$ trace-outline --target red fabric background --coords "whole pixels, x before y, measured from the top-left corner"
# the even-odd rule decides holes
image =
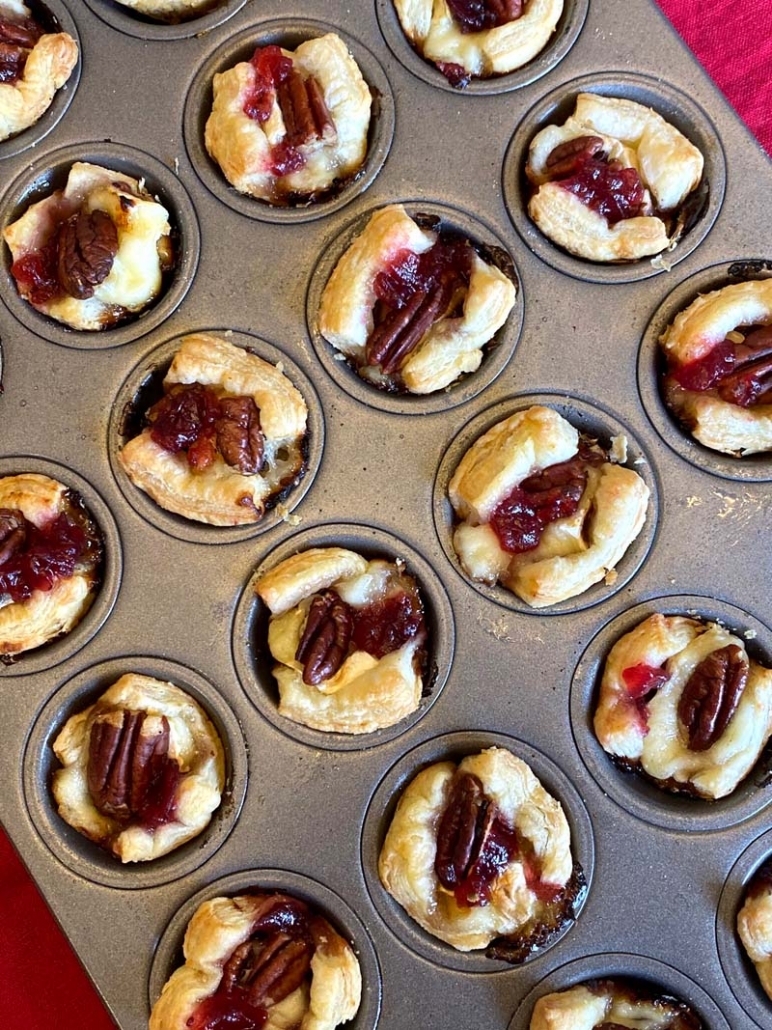
[[[114,1026],[50,914],[1,830],[0,835],[0,1025],[5,1030],[114,1030]],[[700,0],[658,0],[659,4],[763,146],[772,156],[772,2],[768,0],[715,0],[709,5]]]

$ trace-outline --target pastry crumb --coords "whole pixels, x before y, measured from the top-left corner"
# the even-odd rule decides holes
[[[277,513],[282,520],[291,526],[297,526],[303,521],[302,516],[291,513],[289,509],[285,505],[280,502],[276,506]]]
[[[224,332],[224,336],[227,337],[231,337],[233,334],[233,329],[229,329]]]
[[[650,263],[653,268],[669,272],[672,268],[672,264],[664,258],[662,254],[657,255],[651,259]]]
[[[175,156],[173,162],[173,167],[175,175],[179,175],[180,162],[178,157]]]
[[[500,641],[512,641],[512,637],[509,634],[509,626],[504,617],[494,619],[483,616],[481,612],[477,614],[477,622],[483,629],[487,633]]]
[[[743,635],[746,640],[751,640],[755,639],[757,635],[756,631],[752,629],[749,629],[744,631]]]
[[[611,438],[611,446],[609,454],[611,462],[622,465],[627,461],[628,453],[628,441],[625,434],[620,434]]]
[[[618,577],[618,572],[614,569],[609,569],[604,577],[604,581],[607,586],[612,586],[617,581]]]
[[[697,496],[690,496],[686,498],[686,504],[688,508],[696,507],[702,504],[703,502],[702,498]]]

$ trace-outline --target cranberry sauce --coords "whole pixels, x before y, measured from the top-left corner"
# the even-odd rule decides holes
[[[282,1001],[300,986],[308,977],[315,947],[311,923],[313,918],[303,903],[285,895],[268,895],[248,940],[237,947],[224,963],[221,980],[214,994],[198,1003],[185,1025],[193,1030],[262,1030],[268,1020],[270,1007]]]
[[[397,650],[413,638],[426,636],[423,607],[417,594],[400,591],[370,604],[363,608],[353,610],[354,620],[352,639],[356,649],[367,652],[377,659]]]
[[[624,700],[624,704],[629,706],[631,714],[640,733],[645,736],[649,732],[648,717],[648,703],[655,696],[657,692],[670,678],[668,673],[662,667],[655,667],[642,663],[622,669],[622,679],[627,691],[628,698]]]
[[[14,603],[28,600],[35,590],[50,592],[59,581],[71,577],[77,568],[96,567],[101,558],[101,545],[96,529],[83,508],[73,504],[69,510],[64,511],[40,527],[27,520],[21,511],[13,509],[0,509],[0,596],[8,595]]]
[[[446,0],[453,18],[460,30],[464,34],[488,30],[508,23],[521,17],[525,4],[525,0]]]
[[[285,137],[271,148],[270,171],[278,177],[296,172],[304,167],[306,160],[298,148],[313,139],[320,139],[327,132],[335,130],[321,87],[315,77],[303,78],[294,68],[292,59],[284,55],[278,46],[270,45],[256,50],[250,62],[254,70],[254,82],[243,104],[244,114],[262,124],[269,119],[276,100],[281,111],[285,129]]]
[[[38,251],[27,253],[12,263],[11,272],[18,285],[21,294],[35,306],[43,305],[65,293],[58,276],[58,230],[53,238]]]
[[[434,63],[438,69],[448,80],[451,85],[456,88],[462,89],[469,85],[472,77],[463,66],[456,63],[439,61]]]
[[[513,555],[536,549],[547,525],[559,519],[573,515],[578,508],[586,485],[588,467],[603,464],[608,457],[597,445],[593,446],[581,438],[578,454],[567,461],[550,466],[526,478],[505,497],[493,511],[489,523],[504,550]]]
[[[555,147],[547,158],[546,167],[550,180],[577,197],[580,201],[600,215],[611,225],[641,214],[645,203],[645,188],[636,169],[623,167],[619,161],[609,161],[607,153],[596,146],[587,146],[566,160],[564,156],[573,140]],[[601,142],[598,137],[580,137],[575,143],[597,140]]]
[[[518,850],[518,843],[516,831],[507,827],[500,819],[495,818],[476,859],[470,866],[465,877],[455,888],[454,895],[457,904],[462,907],[486,906],[489,902],[492,886],[495,880],[505,869]]]
[[[219,454],[227,464],[249,474],[259,472],[262,462],[262,438],[259,428],[259,411],[252,398],[245,396],[229,396],[222,399],[213,388],[196,383],[172,385],[164,396],[148,410],[146,417],[149,424],[151,438],[159,446],[174,454],[185,452],[188,464],[193,470],[200,471],[209,467]],[[252,441],[258,452],[255,462],[247,462],[243,446],[234,446],[234,431],[243,445],[249,425],[245,428],[240,424],[245,421],[252,424]]]
[[[461,302],[458,291],[465,291],[471,279],[474,252],[468,240],[451,232],[441,232],[432,248],[420,255],[410,251],[401,251],[390,265],[376,275],[373,285],[376,298],[373,329],[366,344],[366,363],[371,366],[379,366],[385,375],[394,373],[419,343],[432,324],[447,314],[450,305],[457,307]]]
[[[720,398],[726,402],[747,408],[759,404],[772,404],[772,326],[762,326],[749,331],[742,342],[735,342],[727,338],[720,342],[701,358],[683,365],[672,372],[673,378],[685,390],[701,392],[716,388]]]
[[[22,78],[28,55],[42,34],[42,30],[32,18],[12,19],[0,17],[0,84],[13,84]]]

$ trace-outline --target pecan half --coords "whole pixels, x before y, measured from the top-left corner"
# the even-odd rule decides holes
[[[278,895],[266,899],[266,911],[254,922],[250,939],[238,946],[223,967],[221,989],[230,992],[239,989],[245,992],[250,1005],[266,1008],[279,1003],[301,985],[309,971],[315,948],[310,930],[307,911],[302,904],[286,896]]]
[[[305,626],[295,656],[296,660],[304,664],[302,681],[308,685],[318,685],[333,676],[340,668],[347,654],[353,630],[353,615],[349,606],[331,589],[316,595],[311,604]]]
[[[19,510],[15,509],[1,508],[0,513],[0,566],[6,563],[20,551],[24,545],[27,536],[25,515]]]
[[[0,18],[0,42],[28,49],[32,49],[43,33],[41,29],[33,19],[27,18],[18,21]]]
[[[245,474],[258,474],[262,468],[264,452],[264,440],[260,424],[259,411],[252,397],[247,396],[224,397],[219,402],[221,411],[216,423],[217,431],[217,446],[225,462]]]
[[[401,364],[416,347],[429,329],[446,311],[452,291],[447,280],[426,291],[418,290],[403,307],[390,313],[373,331],[367,341],[366,352],[367,364],[380,367],[383,373],[388,375],[396,372]]]
[[[748,678],[748,662],[739,646],[731,644],[712,652],[697,665],[685,685],[678,704],[678,717],[688,733],[689,749],[693,751],[705,751],[720,739],[737,707]]]
[[[589,135],[584,135],[566,141],[556,146],[547,157],[545,164],[548,173],[551,180],[565,178],[575,174],[587,159],[601,154],[604,150],[604,143],[601,137]]]
[[[292,146],[298,146],[312,139],[320,139],[327,132],[334,129],[332,118],[325,102],[322,88],[313,76],[305,79],[293,68],[277,88],[277,99],[282,113],[288,141]]]
[[[759,403],[772,403],[772,326],[766,326],[749,332],[743,343],[735,345],[732,372],[720,381],[718,388],[718,394],[724,401],[746,407]]]
[[[437,846],[434,869],[440,882],[447,890],[454,890],[461,885],[484,848],[496,815],[495,806],[487,799],[481,782],[475,775],[464,773],[457,778],[451,789],[437,832]]]
[[[71,296],[77,299],[86,299],[92,297],[96,287],[107,278],[110,273],[118,247],[117,229],[109,216],[104,212],[97,210],[90,213],[79,211],[62,224],[59,234],[57,272],[62,287]]]
[[[588,467],[602,465],[608,458],[599,448],[591,448],[583,439],[577,454],[569,460],[549,466],[523,480],[519,487],[527,496],[529,505],[535,513],[547,522],[572,515],[576,510],[586,487]]]
[[[158,801],[158,794],[168,782],[167,768],[172,762],[168,755],[169,741],[169,724],[166,717],[150,718],[145,711],[130,711],[126,709],[112,709],[98,714],[93,723],[90,736],[87,770],[88,790],[96,807],[103,815],[121,820],[144,816],[147,810]]]

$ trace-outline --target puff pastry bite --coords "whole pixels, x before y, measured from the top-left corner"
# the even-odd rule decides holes
[[[332,33],[305,41],[292,53],[274,45],[258,48],[251,59],[213,77],[214,104],[205,129],[205,146],[228,180],[239,192],[277,204],[320,198],[336,184],[354,176],[362,166],[366,157],[372,98],[356,62],[339,36]]]
[[[255,589],[271,612],[267,644],[276,663],[273,670],[280,694],[279,713],[296,722],[323,731],[356,734],[367,733],[393,725],[417,709],[422,694],[427,638],[423,603],[415,580],[406,572],[402,561],[368,560],[353,551],[337,547],[312,548],[288,558],[260,578]]]
[[[562,126],[549,125],[537,134],[530,145],[526,173],[534,188],[528,204],[529,215],[545,235],[572,254],[596,262],[631,261],[662,252],[676,242],[683,230],[687,216],[683,203],[701,182],[704,162],[702,154],[682,133],[651,109],[630,100],[583,93],[578,95],[574,113]]]
[[[611,650],[605,664],[594,722],[596,735],[604,749],[623,766],[638,769],[664,789],[715,799],[730,794],[751,770],[772,733],[772,672],[748,657],[742,640],[720,625],[682,616],[654,614],[620,639]]]
[[[421,771],[402,793],[379,857],[379,875],[386,890],[424,930],[461,951],[486,948],[486,956],[520,964],[575,917],[575,908],[584,890],[584,875],[571,853],[570,829],[561,805],[546,792],[528,765],[505,749],[494,747],[464,758],[458,765],[451,761],[439,762]]]
[[[85,162],[76,162],[69,171],[66,187],[33,204],[2,233],[14,259],[11,269],[19,294],[38,311],[77,330],[97,330],[110,327],[147,307],[161,291],[164,273],[171,269],[174,257],[167,210],[145,190],[141,183],[125,174]]]
[[[660,340],[668,365],[663,385],[666,403],[700,443],[711,449],[736,456],[772,451],[772,279],[733,284],[699,297],[675,318]]]
[[[608,979],[585,982],[565,990],[543,996],[535,1004],[529,1030],[623,1030],[628,1027],[638,1030],[708,1030],[694,1010],[684,1002],[665,994],[656,993],[641,984]]]
[[[169,23],[179,23],[199,16],[218,6],[222,0],[116,0],[116,2],[146,17],[159,21]]]
[[[768,859],[754,874],[747,888],[744,901],[737,918],[737,931],[747,954],[753,963],[765,993],[772,1001],[772,863]]]
[[[495,425],[472,445],[460,462],[449,484],[449,498],[460,523],[455,530],[452,542],[465,572],[474,580],[490,584],[500,582],[529,605],[538,609],[574,597],[609,575],[640,532],[646,516],[649,490],[639,474],[615,462],[598,443],[581,436],[567,420],[550,408],[534,406]]]
[[[33,17],[31,12],[21,0],[0,0],[0,142],[34,125],[48,109],[56,92],[67,82],[78,60],[78,47],[76,41],[66,32],[47,32]]]
[[[330,1030],[354,1018],[359,1008],[362,988],[360,967],[351,947],[329,923],[308,904],[288,894],[256,891],[239,896],[214,898],[200,905],[187,927],[184,943],[185,964],[172,974],[150,1014],[149,1030],[213,1030],[226,1026],[280,1030]]]
[[[29,473],[0,478],[0,656],[17,654],[40,646],[70,631],[79,623],[90,607],[100,583],[103,547],[100,533],[79,496],[61,483],[43,475]]]
[[[391,205],[375,213],[336,265],[322,295],[318,321],[319,332],[342,354],[364,379],[385,390],[427,394],[446,388],[464,374],[477,370],[483,358],[483,350],[506,321],[515,301],[516,290],[512,280],[493,264],[485,261],[466,238],[438,227],[423,228],[399,205]]]
[[[125,863],[151,860],[166,854],[199,834],[207,825],[220,802],[225,780],[224,750],[216,729],[198,703],[176,685],[132,672],[121,677],[95,703],[69,719],[52,745],[62,767],[53,775],[52,790],[62,819]]]
[[[393,0],[402,27],[412,46],[428,61],[433,62],[454,86],[464,88],[473,77],[489,77],[510,72],[521,67],[540,53],[549,41],[563,12],[564,0]]]
[[[214,335],[199,333],[184,337],[164,380],[164,396],[146,412],[146,427],[123,447],[118,458],[131,481],[165,509],[189,519],[218,526],[249,524],[262,519],[268,502],[300,479],[305,468],[304,445],[308,410],[301,394],[280,368]]]

